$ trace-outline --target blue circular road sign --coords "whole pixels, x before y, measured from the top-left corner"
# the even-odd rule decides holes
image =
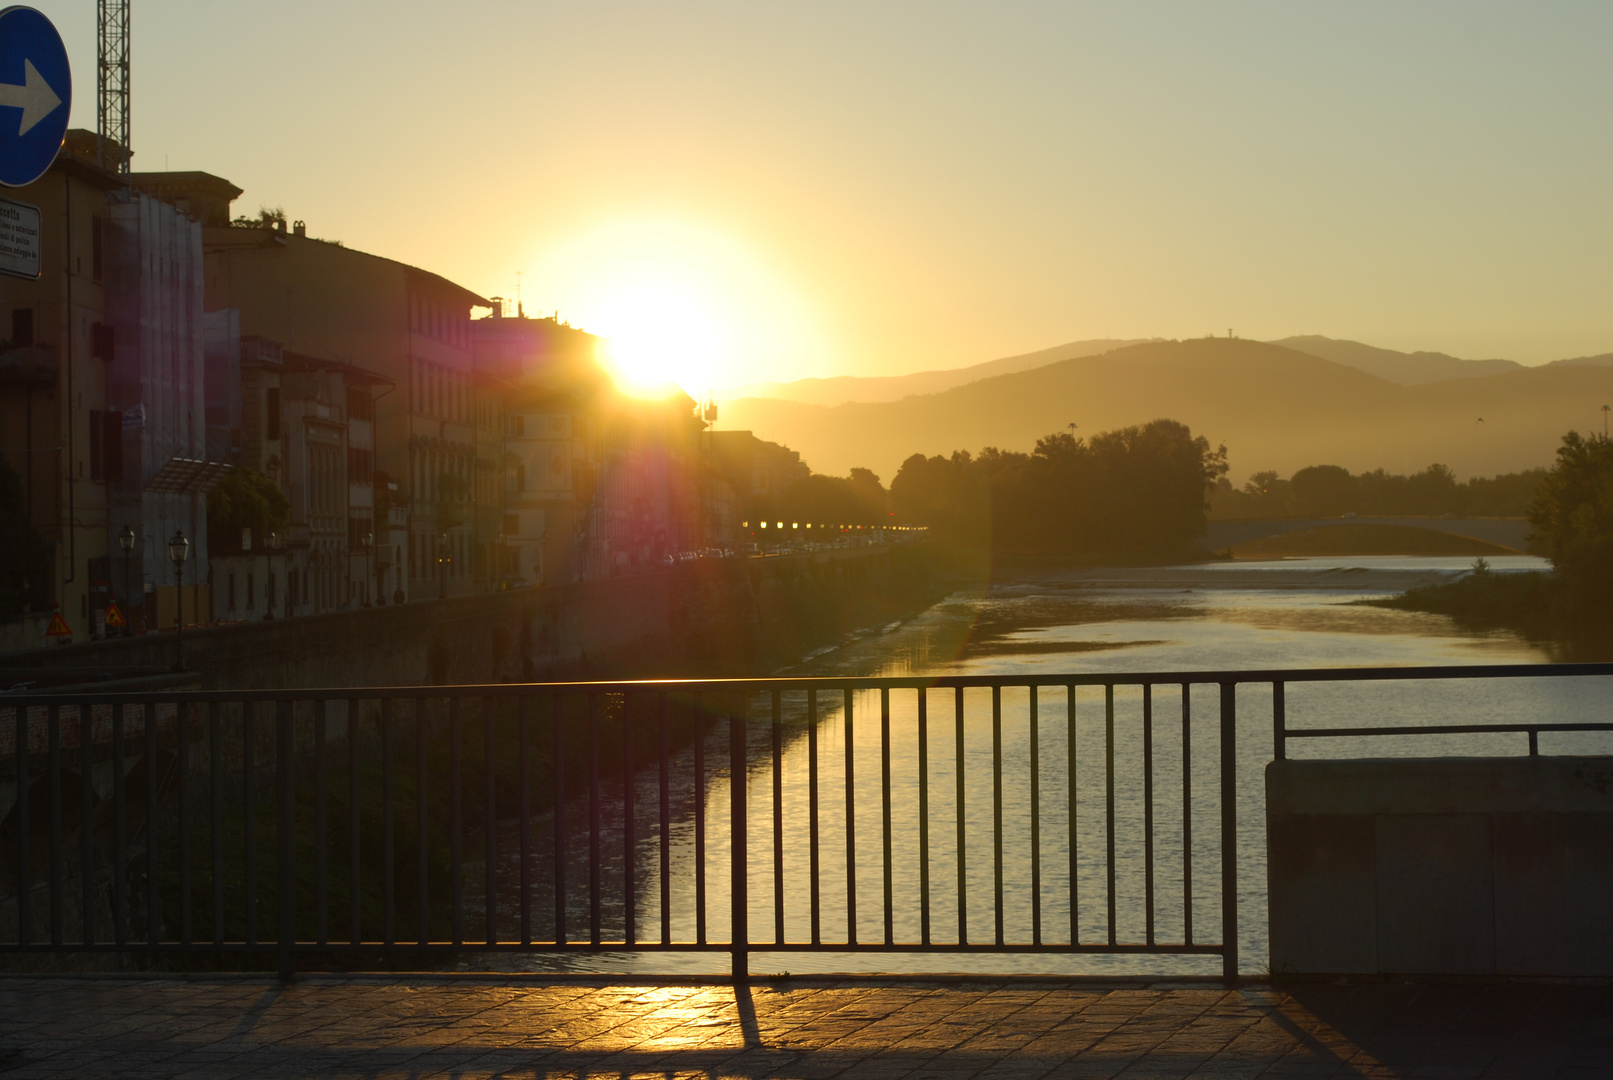
[[[71,99],[71,74],[65,46],[53,24],[39,11],[21,5],[0,9],[0,184],[17,188],[32,183],[49,168],[61,146],[69,118]]]

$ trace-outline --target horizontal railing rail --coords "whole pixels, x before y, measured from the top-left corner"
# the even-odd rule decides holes
[[[753,952],[930,955],[1162,956],[1219,958],[1224,977],[1238,975],[1238,689],[1270,686],[1275,757],[1295,738],[1526,732],[1533,755],[1540,734],[1613,732],[1613,723],[1571,721],[1288,727],[1286,690],[1291,684],[1613,677],[1613,665],[1549,664],[909,677],[638,681],[231,691],[26,693],[0,696],[0,866],[0,951],[35,953],[268,954],[283,973],[305,964],[366,965],[396,954],[431,961],[469,953],[725,953],[741,977]]]
[[[999,675],[861,677],[787,677],[594,681],[197,691],[85,692],[52,693],[39,691],[0,695],[0,708],[20,704],[32,706],[191,701],[196,702],[297,701],[359,697],[374,698],[512,697],[557,693],[674,691],[803,690],[827,686],[882,689],[980,688],[1039,685],[1110,686],[1173,685],[1407,681],[1611,676],[1613,663],[1546,663],[1528,664],[1221,669],[1123,672],[1031,673]]]

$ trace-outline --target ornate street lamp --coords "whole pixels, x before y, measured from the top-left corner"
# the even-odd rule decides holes
[[[133,594],[131,577],[130,560],[136,540],[136,535],[131,526],[126,524],[116,538],[122,551],[125,570],[125,598],[124,624],[121,634],[126,637],[132,636],[132,605]]]
[[[176,628],[176,661],[174,667],[175,671],[184,671],[183,641],[183,571],[190,547],[190,542],[179,529],[168,542],[168,552],[176,572],[176,605],[177,609]]]

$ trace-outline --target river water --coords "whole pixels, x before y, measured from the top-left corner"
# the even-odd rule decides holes
[[[896,941],[919,941],[926,891],[932,941],[959,941],[981,942],[995,938],[999,871],[1003,940],[1098,943],[1108,940],[1111,866],[1115,941],[1142,941],[1151,929],[1160,942],[1200,941],[1220,941],[1219,697],[1215,685],[1193,686],[1186,720],[1180,687],[1155,688],[1148,723],[1152,778],[1145,771],[1142,691],[1121,687],[1114,699],[1113,861],[1111,865],[1106,765],[1107,712],[1102,687],[1077,690],[1073,725],[1066,689],[1051,684],[1036,693],[1034,737],[1030,696],[1022,687],[1002,691],[1001,779],[994,778],[990,691],[968,691],[960,729],[952,691],[929,691],[928,841],[920,842],[917,694],[891,694],[890,932]],[[902,624],[853,638],[781,674],[793,676],[1032,675],[1302,667],[1549,662],[1549,651],[1506,632],[1466,633],[1444,617],[1358,605],[1357,601],[1468,573],[1466,559],[1363,557],[1220,563],[1184,567],[1024,572],[959,592]],[[798,697],[787,698],[780,776],[785,939],[810,938],[810,727],[815,727],[818,776],[820,935],[827,942],[849,938],[847,876],[855,876],[856,939],[880,942],[886,935],[880,701],[874,692],[855,696],[849,726],[837,694],[811,724]],[[1289,685],[1289,727],[1608,719],[1608,680],[1588,679]],[[1241,971],[1259,973],[1266,965],[1264,767],[1272,758],[1270,686],[1239,689],[1236,757]],[[1007,971],[1049,973],[1214,974],[1221,959],[1201,956],[772,954],[756,952],[752,971]],[[750,939],[771,940],[774,930],[773,773],[764,724],[751,740],[748,772]],[[706,744],[706,933],[712,941],[727,940],[730,798],[725,736],[719,731]],[[698,934],[692,749],[674,762],[668,920],[675,940]],[[1291,757],[1524,753],[1522,734],[1289,741]],[[659,934],[661,919],[656,770],[634,777],[638,841],[631,894],[641,937]],[[532,961],[535,968],[698,972],[725,970],[724,955],[605,954]],[[621,821],[606,817],[604,937],[620,940],[624,894]],[[569,861],[572,935],[587,925],[586,844],[576,843]],[[1603,735],[1542,735],[1542,753],[1611,752]],[[1494,573],[1539,569],[1542,561],[1522,556],[1491,559]],[[586,835],[586,807],[571,806],[567,831]],[[1001,798],[1002,860],[995,860],[995,797]],[[847,809],[856,820],[854,851],[846,850]],[[620,785],[603,792],[605,806],[620,805]],[[1073,730],[1075,798],[1068,797]],[[1192,745],[1184,778],[1184,734]]]

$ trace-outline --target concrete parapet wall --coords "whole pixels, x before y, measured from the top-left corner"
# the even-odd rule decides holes
[[[939,598],[922,544],[811,553],[779,558],[701,560],[650,573],[559,587],[537,588],[185,631],[186,666],[206,689],[428,685],[557,679],[763,675],[854,628],[888,620],[910,607]],[[172,633],[13,653],[0,659],[0,667],[29,673],[43,685],[167,669],[174,662],[177,644]]]
[[[1397,759],[1271,762],[1266,772],[1271,973],[1343,976],[1347,974],[1613,976],[1613,757],[1521,757],[1480,759]]]

